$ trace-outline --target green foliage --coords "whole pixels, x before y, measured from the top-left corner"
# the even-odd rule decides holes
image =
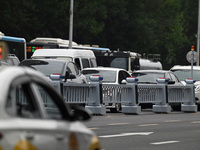
[[[164,69],[168,69],[175,64],[188,64],[185,57],[192,44],[196,45],[197,22],[198,16],[198,1],[178,0],[107,0],[74,0],[73,41],[82,44],[97,44],[103,47],[108,47],[113,50],[125,50],[138,52],[142,54],[156,53],[161,54],[162,61]],[[0,7],[1,5],[0,14],[1,18],[0,25],[0,31],[10,36],[24,37],[28,41],[37,37],[54,37],[68,39],[69,35],[69,16],[70,0],[28,0],[30,1],[20,0],[15,1],[11,0],[0,0]]]

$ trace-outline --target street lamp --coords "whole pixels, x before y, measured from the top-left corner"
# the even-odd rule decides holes
[[[198,59],[196,65],[199,66],[199,54],[200,40],[200,0],[199,0],[198,11],[198,25],[197,38],[197,49]]]
[[[69,31],[69,49],[72,49],[72,44],[73,30],[73,6],[74,0],[71,0],[70,3],[70,9],[69,14],[70,12],[70,18]]]

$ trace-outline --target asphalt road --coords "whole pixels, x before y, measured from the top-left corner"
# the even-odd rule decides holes
[[[195,113],[173,112],[169,114],[157,114],[152,112],[152,110],[143,110],[141,114],[137,115],[127,115],[120,113],[107,113],[103,116],[93,116],[91,120],[85,123],[88,127],[94,131],[99,137],[103,150],[200,150],[200,112]]]

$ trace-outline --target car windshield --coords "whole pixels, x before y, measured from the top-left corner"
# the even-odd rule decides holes
[[[88,82],[90,81],[89,78],[90,76],[95,75],[101,75],[99,76],[103,77],[103,81],[101,82],[106,83],[114,83],[116,80],[116,71],[106,70],[83,70],[82,73],[83,74],[85,75]]]
[[[170,71],[174,72],[174,74],[178,77],[180,81],[183,81],[188,78],[191,78],[191,70],[172,70]],[[200,81],[200,70],[193,70],[193,79],[197,81]]]
[[[44,63],[32,64],[28,66],[30,66],[38,71],[42,72],[45,76],[49,76],[51,74],[62,74],[64,66],[64,62],[48,61],[40,61]]]
[[[149,72],[141,73],[137,72],[139,73],[133,73],[132,75],[133,77],[137,77],[139,79],[138,83],[156,83],[156,79],[159,78],[163,78],[164,76],[164,74],[162,73],[157,73]]]

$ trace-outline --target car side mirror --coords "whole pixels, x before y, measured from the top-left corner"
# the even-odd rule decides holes
[[[175,84],[175,81],[170,80],[169,79],[168,84]]]
[[[74,74],[70,73],[67,71],[66,70],[65,77],[65,81],[68,79],[75,79],[76,77]]]
[[[91,115],[92,113],[88,110],[84,110],[86,109],[82,106],[73,105],[72,107],[71,105],[72,119],[72,120],[76,121],[74,120],[85,121],[91,119]]]

